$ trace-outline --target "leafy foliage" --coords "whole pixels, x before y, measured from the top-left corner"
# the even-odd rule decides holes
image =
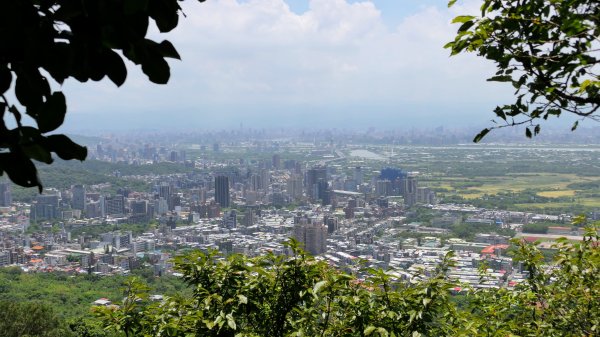
[[[0,330],[5,337],[25,337],[23,336],[55,337],[72,336],[69,329],[63,323],[55,313],[50,305],[39,302],[28,302],[24,303],[0,301]]]
[[[428,277],[420,276],[411,280],[401,280],[388,271],[365,269],[354,275],[337,270],[305,254],[292,243],[290,256],[269,255],[251,258],[238,255],[223,257],[214,252],[204,253],[196,251],[177,258],[175,264],[192,290],[192,296],[174,296],[160,303],[149,302],[144,286],[133,282],[128,286],[128,296],[120,308],[103,308],[98,313],[107,328],[123,332],[129,336],[390,336],[596,336],[600,320],[600,305],[597,300],[600,295],[600,250],[598,246],[598,227],[589,228],[584,242],[573,244],[563,241],[558,242],[558,252],[552,265],[546,266],[541,252],[534,246],[522,241],[515,241],[515,259],[529,274],[527,281],[513,289],[468,289],[467,294],[454,298],[450,290],[460,285],[446,277],[448,271],[454,264],[451,252]]]
[[[541,131],[540,121],[567,112],[581,119],[588,118],[598,120],[597,112],[600,105],[600,80],[598,52],[598,37],[600,33],[600,4],[594,0],[484,0],[481,9],[481,16],[457,16],[452,23],[460,24],[455,39],[445,46],[454,55],[464,52],[473,52],[494,62],[498,72],[487,81],[510,82],[516,90],[517,99],[514,103],[496,107],[494,112],[501,124],[482,130],[473,140],[478,143],[491,129],[517,125],[526,125],[526,136],[530,138]],[[456,0],[449,1],[449,6],[455,5]],[[573,131],[577,127],[579,120],[572,126]]]
[[[190,298],[174,297],[160,304],[146,304],[137,298],[144,299],[144,292],[132,292],[119,310],[103,309],[101,313],[107,325],[122,331],[131,336],[306,336],[388,336],[451,335],[460,325],[449,297],[450,283],[446,280],[444,270],[451,264],[450,255],[444,262],[435,276],[412,286],[405,286],[382,271],[366,270],[368,277],[364,280],[332,269],[322,262],[317,262],[292,244],[290,257],[270,255],[253,258],[234,255],[222,260],[215,252],[207,253],[195,252],[177,259],[175,263],[194,292]],[[131,285],[131,290],[142,289],[139,285]]]
[[[25,0],[5,2],[0,13],[0,74],[0,114],[2,118],[0,131],[0,174],[5,172],[12,181],[24,187],[38,187],[41,193],[42,186],[33,160],[49,164],[53,162],[52,153],[64,160],[85,160],[88,151],[63,134],[46,135],[62,126],[67,110],[66,98],[62,92],[52,90],[50,78],[60,85],[69,77],[81,82],[100,81],[106,76],[119,87],[124,83],[127,73],[123,57],[140,66],[151,82],[165,85],[170,77],[170,70],[166,58],[180,58],[170,41],[156,42],[146,37],[151,18],[161,33],[168,32],[177,27],[180,8],[177,0],[84,0],[80,1],[60,0]],[[16,126],[10,130],[3,117],[7,112],[13,115]],[[27,126],[22,124],[23,108],[25,113],[35,121],[36,126]],[[14,94],[21,108],[7,98],[7,93]]]

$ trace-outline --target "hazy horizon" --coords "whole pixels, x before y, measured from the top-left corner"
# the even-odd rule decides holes
[[[204,3],[186,2],[181,4],[186,17],[180,17],[179,26],[170,34],[160,34],[151,28],[150,37],[158,41],[168,39],[176,46],[183,60],[170,60],[172,77],[166,86],[151,84],[138,67],[128,62],[128,79],[120,89],[109,81],[79,83],[70,79],[60,88],[67,95],[68,115],[60,131],[152,129],[236,128],[241,124],[247,127],[330,127],[345,128],[384,127],[466,127],[481,128],[490,126],[495,106],[513,102],[513,86],[485,81],[496,72],[493,64],[473,54],[451,57],[443,47],[455,35],[457,26],[450,23],[454,16],[478,12],[479,1],[465,0],[448,10],[446,0],[364,1],[346,0],[212,0]],[[573,121],[563,117],[556,124],[566,126]]]

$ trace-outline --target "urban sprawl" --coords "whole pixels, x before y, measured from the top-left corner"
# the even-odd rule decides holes
[[[582,230],[568,226],[574,214],[541,214],[534,212],[487,209],[466,204],[444,203],[429,186],[421,186],[421,172],[406,170],[382,155],[358,146],[345,147],[330,143],[290,145],[297,155],[291,160],[279,146],[248,143],[249,152],[261,152],[260,159],[209,159],[201,153],[226,154],[229,146],[225,142],[206,145],[192,145],[190,149],[153,145],[115,144],[106,141],[90,148],[90,160],[125,163],[138,166],[169,162],[191,169],[186,173],[135,175],[124,176],[118,171],[112,172],[114,176],[147,183],[149,190],[136,190],[124,186],[108,194],[105,184],[88,185],[78,184],[62,189],[48,186],[30,202],[12,202],[13,185],[7,181],[0,184],[0,266],[18,265],[26,272],[45,272],[90,273],[106,276],[129,273],[136,268],[151,268],[156,276],[174,274],[172,257],[187,249],[218,250],[223,254],[242,254],[253,256],[268,253],[289,254],[288,240],[293,237],[309,253],[337,268],[360,274],[363,267],[381,267],[400,279],[425,278],[451,249],[456,252],[456,264],[449,276],[474,287],[513,287],[528,276],[506,253],[511,237],[497,233],[504,229],[514,230],[515,236],[531,241],[544,240],[541,248],[552,249],[552,240],[564,236],[571,240],[582,240]],[[458,223],[496,226],[497,232],[478,233],[469,241],[451,235],[450,226]],[[528,234],[521,231],[523,225],[537,222],[554,222],[545,234]],[[415,214],[424,210],[433,216],[426,222],[414,221]],[[142,231],[134,232],[128,224],[141,224]],[[489,273],[482,277],[479,268],[484,262]],[[387,148],[388,156],[393,156],[394,149]]]

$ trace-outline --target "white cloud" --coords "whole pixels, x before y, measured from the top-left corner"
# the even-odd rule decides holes
[[[130,74],[124,87],[119,89],[106,82],[90,86],[70,85],[72,108],[80,112],[106,110],[158,111],[168,109],[174,113],[179,109],[201,111],[208,106],[213,111],[222,109],[224,115],[239,106],[250,105],[272,109],[284,109],[289,106],[308,105],[326,111],[332,107],[360,106],[401,110],[406,104],[437,107],[446,104],[480,104],[481,110],[488,110],[500,100],[494,86],[485,84],[485,78],[493,72],[493,66],[471,55],[450,58],[442,46],[452,38],[457,27],[448,22],[457,13],[434,7],[426,7],[405,19],[396,27],[386,27],[378,9],[370,2],[349,3],[344,0],[311,0],[309,10],[300,15],[292,12],[283,0],[251,0],[241,3],[235,0],[212,0],[201,4],[191,1],[182,3],[187,18],[182,18],[175,31],[163,37],[172,41],[182,56],[182,62],[171,62],[173,74],[168,86],[156,86],[149,83],[138,68],[130,67]],[[472,4],[452,11],[473,10]]]

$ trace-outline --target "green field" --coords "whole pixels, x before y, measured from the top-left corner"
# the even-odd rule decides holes
[[[597,181],[599,177],[591,176],[581,176],[574,174],[550,173],[540,173],[538,174],[520,174],[501,176],[465,178],[459,177],[441,177],[423,182],[423,185],[431,187],[442,193],[449,195],[456,195],[468,200],[474,200],[486,196],[491,196],[509,192],[516,193],[527,191],[534,191],[535,195],[556,200],[542,203],[515,204],[515,207],[521,209],[566,208],[576,205],[595,208],[600,206],[600,197],[588,190],[573,188],[571,184],[583,184]],[[571,199],[565,202],[565,198]]]

